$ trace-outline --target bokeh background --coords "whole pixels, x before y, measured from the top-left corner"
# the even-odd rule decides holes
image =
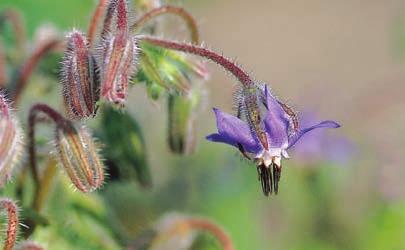
[[[143,130],[148,150],[148,159],[152,168],[153,188],[144,189],[133,183],[127,184],[107,183],[103,189],[102,200],[95,208],[105,211],[126,238],[133,237],[169,211],[211,218],[222,226],[230,235],[238,249],[405,249],[405,168],[403,159],[405,142],[405,118],[403,114],[405,85],[405,0],[348,0],[336,1],[328,0],[286,1],[264,0],[184,0],[173,3],[185,7],[199,20],[202,39],[207,46],[234,59],[252,73],[256,79],[269,83],[275,93],[302,114],[310,114],[317,119],[333,119],[342,124],[341,128],[307,136],[302,139],[321,138],[321,144],[300,145],[290,152],[291,159],[284,161],[279,195],[266,197],[262,194],[255,167],[242,159],[232,147],[207,142],[204,137],[215,130],[215,120],[210,107],[217,107],[232,113],[232,95],[235,85],[235,80],[215,65],[210,64],[211,79],[206,83],[207,93],[204,112],[197,119],[198,148],[192,156],[174,156],[168,151],[166,143],[166,105],[164,101],[150,101],[143,86],[136,86],[131,89],[127,108],[138,120]],[[96,2],[92,0],[0,0],[0,8],[13,7],[23,12],[28,33],[34,37],[36,27],[45,24],[52,25],[60,31],[67,31],[73,27],[86,28]],[[184,26],[176,18],[164,17],[164,37],[187,40]],[[30,98],[24,105],[44,100],[35,97],[35,90],[51,83],[39,83],[25,92]],[[21,119],[24,120],[26,108],[21,107]],[[217,249],[214,243],[210,249]]]

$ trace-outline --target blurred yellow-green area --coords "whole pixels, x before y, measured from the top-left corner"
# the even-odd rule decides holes
[[[138,121],[144,134],[153,185],[148,189],[134,183],[106,182],[102,190],[90,195],[81,195],[62,184],[67,181],[60,173],[51,197],[43,212],[50,224],[39,229],[34,236],[37,242],[42,243],[50,249],[115,249],[119,247],[107,239],[116,237],[124,241],[134,239],[165,215],[172,212],[212,219],[228,232],[238,250],[299,249],[405,249],[405,166],[403,158],[405,150],[405,97],[405,0],[370,1],[358,0],[325,1],[315,0],[298,1],[262,0],[221,0],[211,1],[185,0],[173,2],[190,10],[198,21],[202,39],[207,46],[235,60],[246,68],[257,79],[268,83],[276,94],[301,114],[308,113],[316,114],[316,119],[329,119],[338,121],[343,127],[335,130],[327,130],[323,136],[332,138],[330,142],[345,140],[344,148],[333,148],[327,152],[323,146],[312,152],[289,151],[291,159],[284,160],[279,195],[266,197],[262,193],[254,164],[242,160],[235,149],[225,145],[211,143],[205,140],[206,135],[216,131],[215,120],[211,107],[217,107],[232,113],[232,102],[235,80],[212,63],[208,66],[212,77],[206,84],[207,92],[204,112],[197,117],[196,126],[198,146],[192,156],[177,156],[170,153],[167,146],[167,116],[165,98],[155,101],[148,99],[145,87],[139,84],[131,88],[126,108]],[[75,28],[86,30],[97,0],[0,0],[0,10],[11,7],[21,11],[29,36],[33,37],[37,28],[44,24],[54,26],[63,33]],[[60,86],[56,80],[45,80],[36,75],[24,95],[25,100],[17,115],[25,127],[29,104],[40,101],[59,104],[61,98],[56,96],[44,100],[35,92],[50,85],[55,85],[55,93],[60,93]],[[161,17],[165,32],[159,36],[186,40],[187,36],[184,25],[174,17]],[[220,249],[212,236],[207,236],[210,243],[199,249]],[[4,40],[13,42],[12,35],[5,35]],[[2,195],[8,195],[6,187]],[[87,246],[86,241],[95,243]]]

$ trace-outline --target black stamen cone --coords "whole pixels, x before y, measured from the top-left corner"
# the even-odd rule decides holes
[[[266,167],[264,164],[262,164],[258,166],[257,167],[259,179],[261,183],[262,189],[265,196],[268,196],[270,192],[271,195],[273,191],[272,175],[271,170],[271,169]]]
[[[279,167],[274,164],[272,164],[273,166],[273,174],[274,190],[275,194],[278,194],[279,187],[279,183],[281,176],[281,166]]]

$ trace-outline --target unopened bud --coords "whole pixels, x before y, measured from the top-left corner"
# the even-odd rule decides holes
[[[134,38],[130,38],[126,32],[122,32],[120,31],[116,36],[110,35],[104,39],[103,44],[102,80],[102,96],[108,101],[119,105],[123,105],[126,99],[128,88],[129,80],[135,71],[137,60],[137,42]]]
[[[22,154],[23,149],[22,142],[22,133],[20,128],[17,122],[14,118],[10,112],[9,106],[2,94],[0,92],[0,188],[4,185],[6,181],[10,179],[12,171],[20,158]]]
[[[194,89],[186,95],[177,95],[173,94],[169,95],[168,100],[168,140],[170,148],[173,153],[182,154],[190,154],[194,151],[196,142],[195,141],[195,122],[197,110],[201,100],[201,89]]]
[[[77,128],[71,122],[67,121],[57,125],[56,130],[56,143],[57,155],[67,174],[76,188],[83,192],[90,192],[98,188],[103,184],[104,178],[104,171],[102,162],[99,155],[97,146],[90,134],[84,127]]]
[[[19,223],[18,213],[18,209],[15,203],[11,200],[7,198],[0,198],[0,209],[1,213],[4,209],[7,213],[7,227],[5,231],[6,235],[5,234],[3,249],[6,250],[12,250],[16,241],[17,234]]]
[[[99,87],[100,85],[98,71],[94,57],[91,55],[88,42],[85,36],[80,32],[74,31],[68,35],[67,47],[65,51],[62,66],[61,77],[61,81],[63,85],[63,90],[65,105],[70,116],[77,119],[95,116],[97,108],[96,104],[99,98]]]

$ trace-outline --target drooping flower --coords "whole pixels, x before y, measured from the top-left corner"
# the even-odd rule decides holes
[[[297,128],[297,123],[291,109],[279,101],[273,96],[265,85],[264,87],[259,87],[259,94],[258,98],[263,106],[263,111],[256,111],[263,113],[261,117],[265,118],[260,121],[260,125],[265,134],[268,144],[266,149],[260,139],[263,135],[257,135],[256,129],[251,127],[248,122],[246,122],[237,117],[223,112],[218,109],[214,108],[217,122],[218,133],[207,136],[209,141],[225,143],[237,147],[245,157],[255,161],[262,186],[263,191],[266,196],[273,191],[278,194],[278,183],[280,179],[281,170],[282,166],[281,162],[282,158],[289,158],[287,151],[290,148],[307,133],[318,128],[337,128],[341,126],[336,122],[327,120],[306,128]]]

